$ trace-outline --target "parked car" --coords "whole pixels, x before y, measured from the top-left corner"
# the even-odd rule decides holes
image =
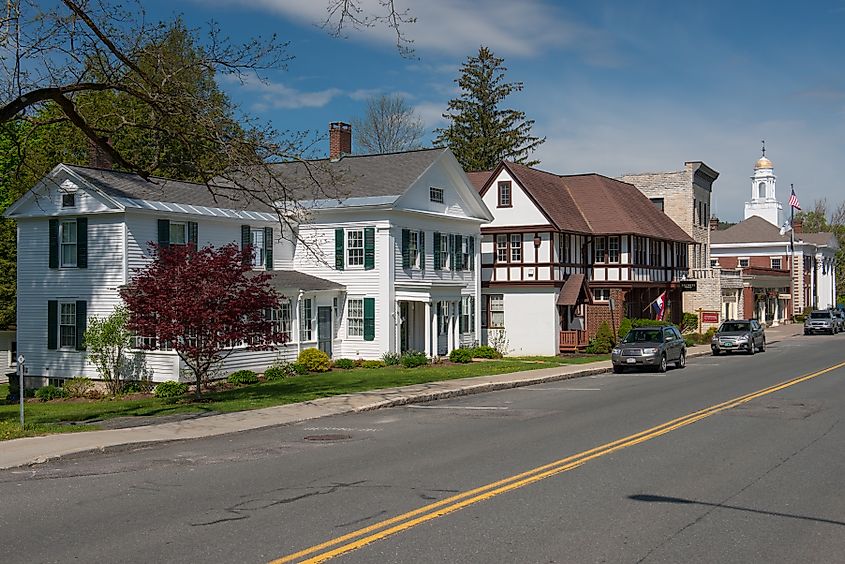
[[[845,331],[845,311],[838,309],[831,309],[830,311],[832,312],[837,325],[837,330],[840,332]]]
[[[620,373],[627,368],[639,368],[646,367],[655,369],[660,372],[665,372],[669,362],[673,362],[677,368],[684,368],[686,363],[686,346],[683,338],[677,328],[673,326],[656,326],[652,327],[641,327],[632,329],[625,337],[612,351],[613,372]]]
[[[807,335],[817,333],[827,333],[834,336],[838,331],[838,322],[832,311],[828,310],[816,310],[811,312],[809,316],[805,319],[804,326],[804,334]]]
[[[752,355],[757,351],[764,352],[766,348],[766,340],[764,328],[757,320],[751,319],[747,320],[727,320],[722,323],[712,338],[711,343],[712,355],[717,356],[724,352],[743,351]]]

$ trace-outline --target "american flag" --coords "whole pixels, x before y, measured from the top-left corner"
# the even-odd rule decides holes
[[[793,189],[792,191],[788,202],[791,207],[797,209],[797,210],[801,210],[800,204],[798,199]]]

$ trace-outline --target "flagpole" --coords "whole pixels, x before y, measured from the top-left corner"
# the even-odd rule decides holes
[[[790,284],[790,306],[792,311],[791,314],[790,319],[794,320],[796,305],[795,278],[796,274],[794,246],[794,208],[790,200]],[[791,183],[791,193],[794,194],[794,185]]]

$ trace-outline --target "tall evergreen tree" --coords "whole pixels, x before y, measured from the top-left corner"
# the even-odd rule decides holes
[[[488,48],[481,46],[477,55],[468,57],[461,69],[461,76],[455,80],[461,90],[460,98],[449,100],[448,111],[442,116],[450,122],[450,126],[434,131],[439,135],[434,144],[448,146],[466,171],[490,170],[505,159],[531,166],[537,164],[539,160],[529,160],[529,154],[546,140],[530,134],[535,120],[527,120],[524,112],[499,107],[510,94],[523,90],[523,82],[505,82],[504,59],[496,57]]]

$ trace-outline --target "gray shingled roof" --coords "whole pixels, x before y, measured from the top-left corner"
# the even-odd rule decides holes
[[[307,186],[312,177],[320,184],[328,188],[324,196],[304,193],[297,195],[300,200],[330,198],[340,199],[360,197],[400,196],[448,149],[436,148],[376,155],[344,156],[336,161],[328,160],[310,161],[311,171],[300,162],[282,163],[272,166],[273,173],[287,183],[298,186]],[[329,187],[338,185],[338,191],[333,191]]]
[[[447,149],[438,148],[377,155],[345,156],[335,162],[327,159],[302,162],[281,163],[270,166],[275,178],[282,186],[268,184],[270,193],[285,193],[300,201],[325,200],[343,200],[350,197],[401,196]],[[270,201],[262,187],[261,172],[250,178],[241,175],[239,180],[248,190],[232,189],[233,184],[222,179],[211,187],[201,184],[156,177],[151,177],[148,181],[135,174],[108,169],[100,169],[74,165],[66,165],[75,173],[111,197],[153,201],[247,211],[273,212],[273,207],[263,202]]]
[[[135,174],[108,169],[100,169],[66,164],[72,171],[107,195],[112,197],[212,207],[242,211],[257,211],[272,212],[273,208],[242,191],[216,186],[210,188],[206,185],[151,176],[148,181]]]
[[[767,243],[772,242],[786,243],[790,241],[790,233],[780,234],[780,228],[772,224],[768,221],[758,216],[753,216],[736,224],[725,230],[711,231],[711,244]],[[827,246],[838,248],[835,236],[827,231],[818,233],[795,233],[795,242],[803,241],[818,246]]]
[[[272,275],[268,281],[269,285],[277,291],[281,293],[291,290],[318,291],[319,290],[344,290],[346,287],[341,284],[328,280],[296,271],[286,270],[274,270],[272,271],[249,271],[247,275],[257,275],[266,273]]]

